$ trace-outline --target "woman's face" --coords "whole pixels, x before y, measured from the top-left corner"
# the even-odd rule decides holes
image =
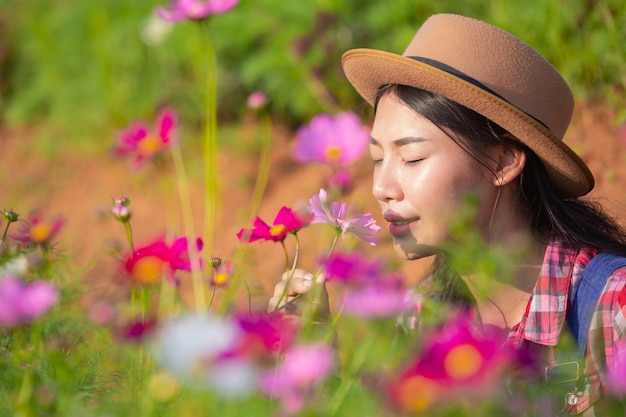
[[[494,181],[494,174],[469,155],[438,127],[411,109],[392,93],[383,95],[379,103],[371,134],[372,138],[370,150],[374,163],[373,194],[380,204],[397,252],[408,259],[415,259],[434,254],[448,236],[448,226],[452,217],[463,207],[470,195],[479,196],[479,203],[475,219],[477,228],[487,231],[497,191]]]

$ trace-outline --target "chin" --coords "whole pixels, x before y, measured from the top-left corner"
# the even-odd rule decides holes
[[[429,246],[425,245],[416,245],[414,244],[409,247],[408,245],[404,245],[398,242],[394,242],[394,248],[397,254],[401,257],[407,260],[416,260],[431,256],[437,253],[434,247]]]

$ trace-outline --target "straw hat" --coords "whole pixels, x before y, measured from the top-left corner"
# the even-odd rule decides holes
[[[577,197],[588,193],[594,186],[593,176],[585,164],[563,141],[574,107],[573,95],[566,82],[552,65],[528,45],[505,31],[477,20],[453,14],[440,14],[430,17],[420,28],[402,56],[384,51],[368,49],[356,49],[346,52],[342,59],[343,68],[348,79],[365,100],[372,104],[378,89],[387,84],[402,84],[430,91],[444,96],[483,115],[507,130],[536,153],[543,162],[550,180],[563,197]]]

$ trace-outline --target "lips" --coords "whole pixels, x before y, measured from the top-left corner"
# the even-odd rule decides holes
[[[398,214],[393,212],[384,212],[384,219],[389,223],[388,228],[391,235],[397,237],[405,235],[411,233],[412,225],[419,221],[420,219],[419,217],[415,217],[405,218]]]

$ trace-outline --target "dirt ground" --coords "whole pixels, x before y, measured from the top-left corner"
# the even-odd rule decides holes
[[[25,217],[30,211],[39,210],[47,219],[59,215],[65,219],[65,225],[59,237],[59,244],[72,265],[90,287],[90,292],[97,297],[114,294],[124,288],[110,284],[120,282],[119,265],[109,248],[124,247],[124,229],[109,214],[112,198],[129,195],[133,214],[132,225],[137,243],[146,242],[167,232],[182,235],[185,231],[181,221],[178,195],[164,175],[149,169],[137,175],[130,174],[126,163],[112,160],[106,151],[89,156],[59,146],[60,150],[49,155],[36,149],[40,144],[37,131],[14,131],[0,130],[0,208],[12,209]],[[588,163],[596,179],[596,186],[588,197],[600,200],[609,212],[626,221],[626,145],[619,135],[615,112],[603,105],[579,103],[565,141]],[[247,216],[252,186],[256,177],[259,153],[234,145],[220,149],[218,166],[221,198],[218,212],[215,239],[208,239],[212,254],[229,258],[238,246],[236,234],[240,228],[250,226]],[[328,172],[323,166],[300,166],[290,158],[294,133],[275,126],[269,181],[263,202],[257,214],[269,222],[281,206],[297,207],[324,186]],[[264,302],[284,266],[284,256],[278,244],[261,243],[248,250],[245,257],[251,276],[247,277],[257,303]],[[345,201],[358,205],[361,213],[370,212],[382,223],[376,203],[370,194],[370,163],[365,158],[352,167],[356,185]],[[200,158],[194,150],[186,153],[196,234],[202,235],[203,203],[204,199]],[[320,232],[311,230],[303,234],[303,266],[307,266],[324,248]],[[245,122],[235,133],[245,148],[261,130],[255,123]],[[372,253],[384,257],[393,256],[389,236],[383,228],[379,244]],[[415,277],[423,270],[423,264],[406,262],[400,266],[408,277]],[[305,253],[305,243],[315,248]],[[113,143],[113,137],[97,138]]]

